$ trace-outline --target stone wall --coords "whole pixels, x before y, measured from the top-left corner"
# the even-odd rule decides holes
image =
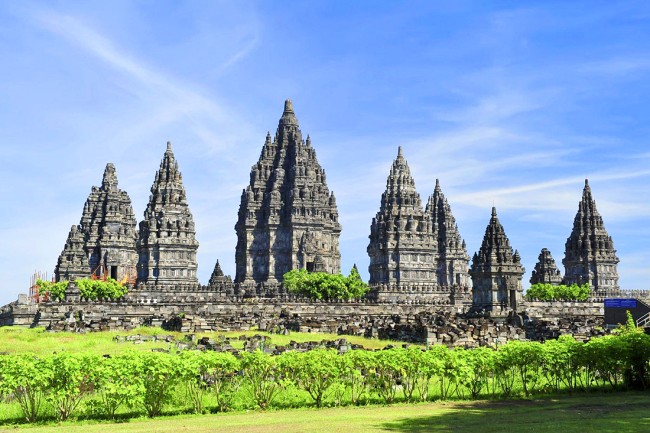
[[[0,308],[0,325],[43,326],[51,330],[92,331],[115,329],[131,329],[141,326],[160,326],[166,329],[187,332],[195,332],[256,329],[264,331],[287,333],[293,331],[365,336],[386,339],[465,347],[492,346],[502,344],[509,340],[542,340],[569,333],[582,341],[603,333],[602,303],[528,303],[523,311],[508,322],[481,317],[468,317],[466,307],[453,305],[409,304],[361,302],[339,302],[331,303],[281,299],[267,299],[234,297],[226,300],[217,293],[197,291],[161,294],[152,292],[134,291],[124,300],[113,302],[91,302],[74,299],[62,302],[29,303],[27,299]]]
[[[565,317],[604,317],[604,302],[588,301],[581,302],[579,301],[572,302],[564,301],[546,302],[534,301],[524,301],[518,309],[524,312],[530,317],[546,320],[553,320]]]

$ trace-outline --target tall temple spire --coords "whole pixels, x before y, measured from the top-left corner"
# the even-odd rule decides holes
[[[619,289],[617,266],[619,259],[616,255],[616,251],[611,237],[606,230],[601,216],[596,209],[596,203],[592,196],[592,191],[586,178],[581,201],[579,202],[578,211],[574,219],[573,229],[565,245],[565,257],[563,261],[565,268],[565,275],[564,280],[565,284],[580,284],[589,283],[593,291],[604,295],[609,291],[615,291]]]
[[[107,163],[103,174],[101,188],[93,187],[89,196],[85,203],[79,226],[73,226],[68,237],[64,250],[59,258],[55,272],[56,280],[88,276],[92,273],[117,279],[135,277],[135,270],[137,262],[136,241],[137,237],[136,222],[130,199],[127,193],[119,189],[115,166],[111,163]],[[80,249],[85,253],[85,259],[80,256]],[[80,271],[85,266],[85,272]]]
[[[367,250],[370,258],[369,272],[371,285],[375,287],[375,296],[379,298],[390,296],[401,297],[400,292],[408,292],[416,286],[425,286],[433,288],[437,287],[436,264],[437,244],[430,216],[423,211],[421,200],[407,162],[404,158],[401,147],[399,147],[397,156],[392,165],[386,184],[386,189],[381,198],[380,208],[372,222]],[[381,293],[386,290],[395,294]]]
[[[518,252],[514,251],[497,216],[496,208],[493,206],[490,221],[486,229],[482,244],[478,252],[474,254],[470,273],[473,283],[473,303],[476,308],[486,309],[496,315],[517,307],[517,302],[521,300],[522,289],[521,280],[525,270],[521,264]]]
[[[530,282],[531,285],[538,284],[552,284],[557,285],[562,283],[562,276],[556,265],[555,261],[547,248],[543,248],[539,256],[531,277]]]
[[[273,140],[268,134],[258,160],[251,168],[250,183],[242,192],[238,221],[235,227],[238,239],[236,250],[236,281],[246,283],[280,282],[285,273],[292,269],[322,270],[333,273],[340,272],[339,236],[341,231],[336,203],[327,186],[325,172],[318,162],[313,145],[303,140],[291,99],[287,100]]]
[[[430,196],[424,212],[430,216],[436,239],[438,255],[437,262],[437,274],[438,284],[442,286],[449,286],[456,285],[469,288],[469,257],[467,253],[465,243],[460,235],[457,224],[447,200],[443,193],[438,179],[436,179],[434,193]]]
[[[167,147],[151,188],[150,200],[144,213],[144,220],[140,222],[140,231],[137,245],[139,254],[138,277],[140,281],[163,285],[176,285],[180,283],[198,284],[196,255],[199,244],[195,238],[195,228],[192,215],[188,205],[186,195],[178,165],[171,147],[171,143],[167,141]]]

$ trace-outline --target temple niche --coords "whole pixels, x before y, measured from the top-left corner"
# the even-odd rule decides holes
[[[172,150],[171,143],[168,141],[165,153],[152,185],[150,199],[144,214],[144,220],[140,222],[140,228],[137,246],[139,256],[138,281],[158,285],[182,285],[197,286],[197,252],[199,244],[195,237],[195,226],[187,201],[185,189],[182,182],[182,176]]]
[[[130,199],[127,193],[119,189],[115,166],[110,163],[105,167],[101,187],[93,186],[90,194],[85,203],[80,224],[71,228],[63,251],[59,258],[55,271],[56,281],[88,277],[92,274],[121,280],[135,278],[137,260],[136,243],[137,235],[135,218]]]
[[[242,192],[238,218],[235,228],[238,239],[236,249],[236,283],[280,283],[285,273],[293,269],[303,269],[333,273],[340,272],[339,236],[341,232],[335,196],[328,190],[325,172],[319,164],[309,136],[304,141],[291,100],[287,100],[274,138],[268,132],[258,162],[252,166],[249,185]]]
[[[562,283],[562,276],[556,265],[556,263],[550,252],[547,248],[543,248],[538,257],[538,261],[533,271],[530,280],[530,285],[541,284],[549,284],[558,285]]]
[[[604,226],[603,220],[596,208],[596,203],[592,196],[591,187],[586,179],[577,214],[574,219],[573,229],[565,245],[565,256],[562,262],[565,267],[564,283],[568,285],[589,283],[592,291],[602,295],[619,290],[619,279],[617,268],[619,262],[613,242]]]
[[[502,226],[497,216],[496,208],[493,207],[491,218],[486,230],[479,252],[474,254],[470,271],[473,284],[473,308],[489,311],[495,317],[517,309],[517,305],[522,299],[523,288],[521,282],[525,270],[521,263],[521,259],[518,252],[513,250]]]

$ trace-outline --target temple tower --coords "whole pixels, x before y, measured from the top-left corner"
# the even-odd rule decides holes
[[[60,281],[64,280],[69,281],[82,278],[86,278],[90,276],[90,267],[88,263],[88,256],[84,248],[85,244],[84,234],[80,229],[78,225],[72,225],[63,250],[59,257],[55,270],[55,277],[56,281]]]
[[[93,187],[89,196],[85,203],[79,226],[72,228],[62,254],[59,258],[55,274],[57,280],[87,276],[92,273],[117,279],[135,277],[137,261],[136,242],[137,237],[136,222],[130,199],[126,192],[118,189],[118,181],[114,165],[110,163],[105,167],[101,187]],[[82,258],[80,249],[82,245],[86,257]],[[86,266],[87,272],[80,272]]]
[[[605,294],[609,291],[617,291],[619,287],[617,265],[619,261],[612,239],[604,227],[603,220],[597,210],[588,181],[586,179],[582,197],[579,206],[578,211],[575,217],[572,231],[565,245],[565,257],[563,261],[565,268],[564,282],[568,285],[589,283],[592,291]]]
[[[144,220],[140,222],[140,230],[137,245],[139,257],[138,270],[139,281],[151,283],[158,285],[198,284],[197,273],[197,251],[199,244],[195,237],[195,225],[188,205],[181,174],[174,156],[170,142],[168,142],[164,156],[154,180],[148,205],[144,213]]]
[[[502,226],[497,217],[496,208],[493,207],[491,218],[486,230],[479,252],[474,254],[470,272],[473,284],[473,304],[475,308],[488,310],[494,315],[499,315],[505,313],[509,310],[516,310],[517,304],[522,298],[522,289],[521,281],[525,271],[518,252],[513,250]]]
[[[209,286],[217,286],[226,283],[231,283],[232,281],[230,277],[225,275],[224,274],[221,268],[219,261],[217,260],[215,267],[212,273],[208,283]]]
[[[370,259],[369,271],[370,275],[370,285],[375,287],[374,291],[379,293],[379,299],[387,295],[381,295],[381,291],[396,292],[398,298],[400,292],[416,291],[415,286],[431,288],[437,287],[437,243],[436,230],[429,214],[423,211],[422,204],[408,165],[399,146],[397,158],[393,162],[387,181],[386,189],[381,198],[380,208],[371,224],[370,241],[367,249]]]
[[[243,190],[236,227],[238,240],[236,250],[236,283],[281,283],[284,274],[292,269],[303,269],[333,273],[340,272],[339,236],[341,231],[335,197],[327,187],[325,172],[319,164],[309,136],[303,140],[291,100],[287,100],[274,138],[268,133],[257,163],[252,166],[249,185]]]
[[[530,285],[539,284],[549,284],[558,285],[562,283],[562,276],[556,265],[556,263],[548,249],[543,248],[538,257],[538,261],[533,271],[530,280]]]
[[[469,287],[469,257],[467,253],[465,241],[461,237],[449,204],[441,189],[438,178],[436,181],[434,192],[429,198],[424,212],[430,216],[437,241],[437,281],[440,286],[456,286]]]

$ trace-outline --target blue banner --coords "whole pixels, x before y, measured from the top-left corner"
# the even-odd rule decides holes
[[[604,299],[604,306],[607,308],[637,308],[637,299]]]

